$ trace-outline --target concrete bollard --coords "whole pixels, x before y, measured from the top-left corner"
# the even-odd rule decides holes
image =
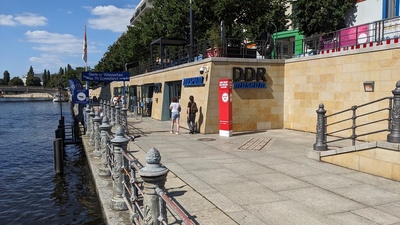
[[[390,129],[390,133],[387,136],[387,142],[396,143],[400,143],[400,81],[396,82],[396,87],[393,91],[392,89],[393,99],[393,105],[390,117],[391,119]]]
[[[95,138],[94,124],[93,117],[94,119],[95,115],[93,107],[92,107],[90,112],[89,115],[89,121],[91,129],[90,130],[90,134],[89,145],[94,145],[94,136]]]
[[[111,104],[110,107],[111,108],[110,115],[110,119],[111,123],[110,124],[114,126],[116,124],[115,121],[115,105]]]
[[[101,155],[101,164],[99,170],[99,176],[110,176],[110,173],[108,165],[108,159],[109,155],[108,154],[107,143],[109,142],[109,138],[108,135],[111,131],[112,127],[109,123],[108,117],[104,116],[100,127],[101,133],[101,149],[100,147]]]
[[[124,131],[122,127],[118,126],[116,130],[115,138],[112,139],[111,142],[113,146],[113,164],[112,175],[114,195],[112,199],[112,209],[119,211],[126,210],[127,206],[124,200],[122,195],[124,186],[123,185],[123,178],[121,170],[123,167],[123,158],[122,151],[127,151],[127,146],[129,139],[124,137]]]
[[[99,113],[96,109],[95,116],[93,119],[94,125],[94,137],[95,147],[93,152],[93,156],[96,157],[100,158],[101,157],[100,146],[100,132],[99,125],[100,127],[101,117],[100,118]]]
[[[164,189],[164,187],[169,170],[160,164],[161,156],[158,150],[153,148],[147,152],[146,159],[147,165],[139,170],[139,174],[144,182],[144,188],[143,193],[144,197],[143,202],[144,210],[144,220],[145,224],[160,225],[161,223],[158,218],[166,218],[166,209],[164,201],[159,197],[156,191],[156,188]]]
[[[326,137],[326,122],[325,118],[326,110],[324,110],[324,104],[320,103],[318,111],[317,109],[316,111],[318,115],[317,116],[316,135],[316,142],[313,147],[314,149],[315,150],[320,151],[327,150]]]

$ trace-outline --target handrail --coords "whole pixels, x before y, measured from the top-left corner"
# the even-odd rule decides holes
[[[185,224],[190,225],[194,225],[194,224],[182,210],[170,199],[162,189],[158,188],[156,188],[157,195],[161,197],[166,204],[171,207],[174,212],[180,217]]]
[[[325,132],[329,126],[337,125],[337,124],[345,122],[352,121],[352,126],[336,130],[332,130],[330,133],[326,132],[325,133],[324,145],[330,143],[347,139],[352,139],[352,143],[353,147],[358,137],[389,131],[390,129],[390,120],[391,122],[390,114],[392,106],[393,97],[383,97],[385,98],[378,99],[364,104],[352,106],[351,108],[340,111],[329,115],[324,115],[325,124]],[[357,133],[357,128],[382,122],[388,121],[388,128],[375,130],[361,134]],[[388,110],[389,114],[388,118],[378,119],[359,124],[357,124],[357,119],[373,114],[381,112]],[[362,114],[357,114],[357,110],[389,99],[389,107],[379,109],[370,111]],[[352,112],[352,116],[344,119],[332,122],[328,124],[328,119],[331,119],[336,116],[340,116],[347,112]],[[352,136],[342,137],[338,136],[337,134],[344,131],[349,131],[347,130],[352,130]],[[329,141],[326,140],[328,136],[336,138]]]

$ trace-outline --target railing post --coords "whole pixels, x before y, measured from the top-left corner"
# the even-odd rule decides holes
[[[91,110],[90,111],[90,107],[88,103],[85,108],[85,134],[88,135],[90,134],[91,126],[90,128],[91,123],[90,125],[90,119],[89,115]]]
[[[114,153],[113,162],[113,166],[112,175],[114,195],[112,199],[112,209],[119,211],[126,210],[127,206],[124,200],[122,195],[123,191],[123,176],[121,171],[123,168],[123,158],[122,151],[126,151],[129,140],[124,137],[124,132],[122,127],[118,126],[116,130],[115,138],[112,139],[111,142],[113,146],[113,155]]]
[[[99,175],[102,176],[110,176],[110,171],[108,167],[108,157],[109,157],[107,148],[108,148],[107,144],[110,140],[109,139],[109,134],[112,128],[112,127],[109,123],[108,117],[104,116],[100,127],[101,133],[101,165],[99,169]]]
[[[106,115],[109,121],[111,120],[110,116],[111,112],[110,101],[109,102],[108,100],[107,105]]]
[[[129,130],[127,128],[127,110],[124,106],[120,111],[121,111],[121,116],[120,121],[121,119],[121,124],[123,127],[125,131],[125,134],[129,134]]]
[[[120,125],[120,107],[121,106],[117,105],[115,107],[115,125]]]
[[[325,117],[326,111],[324,108],[324,104],[320,103],[322,104],[319,104],[319,109],[317,110],[316,111],[318,115],[317,116],[316,135],[316,142],[313,147],[314,149],[315,150],[320,151],[327,150],[326,137],[326,122]]]
[[[111,110],[110,113],[110,117],[111,125],[115,126],[113,125],[117,124],[115,122],[115,112],[114,108],[115,110],[115,106],[116,105],[112,104],[110,106]]]
[[[92,107],[91,106],[91,110],[89,114],[89,121],[91,129],[90,130],[90,134],[89,145],[94,145],[94,136],[95,138],[94,123],[93,118],[95,117],[94,108]]]
[[[96,109],[95,116],[93,119],[94,123],[94,137],[95,147],[93,152],[93,156],[98,158],[101,157],[100,146],[100,131],[99,127],[101,119],[99,116],[99,113]]]
[[[144,210],[144,220],[145,224],[160,225],[161,223],[158,218],[165,218],[166,213],[166,209],[164,204],[164,209],[160,208],[159,201],[162,201],[156,192],[156,188],[164,189],[164,187],[166,180],[167,174],[169,170],[160,164],[161,156],[158,150],[153,148],[147,152],[146,159],[147,165],[139,170],[139,175],[141,176],[144,183],[144,188],[143,193],[144,197],[143,202]]]
[[[396,84],[396,88],[392,91],[394,97],[393,98],[393,107],[391,115],[391,120],[392,122],[390,128],[390,134],[387,135],[387,141],[393,143],[400,143],[400,82],[399,80]]]

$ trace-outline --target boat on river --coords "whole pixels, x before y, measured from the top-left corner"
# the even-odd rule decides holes
[[[60,93],[58,93],[54,95],[53,98],[53,102],[67,102],[69,101],[69,97]]]

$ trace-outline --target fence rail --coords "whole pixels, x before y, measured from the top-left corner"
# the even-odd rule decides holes
[[[179,216],[183,223],[190,225],[194,224],[178,205],[169,198],[164,190],[164,185],[168,171],[160,162],[161,157],[151,158],[159,155],[159,151],[153,148],[148,151],[146,159],[152,158],[145,167],[129,150],[128,145],[130,139],[126,137],[127,133],[127,122],[126,109],[122,106],[115,106],[105,101],[101,101],[97,110],[89,106],[86,107],[86,134],[90,136],[89,144],[95,146],[94,157],[101,157],[101,167],[99,170],[99,176],[110,177],[113,184],[113,189],[112,208],[115,210],[129,210],[132,225],[133,224],[152,224],[152,221],[146,221],[146,217],[148,213],[152,213],[152,218],[156,219],[153,224],[167,224],[167,207],[169,210],[170,214]],[[151,173],[153,168],[157,168],[155,174]],[[115,126],[115,135],[110,131]],[[152,199],[154,194],[158,196],[157,200]],[[153,194],[148,190],[153,190]],[[102,114],[103,118],[99,119]]]
[[[352,140],[353,147],[358,139],[358,138],[374,134],[385,132],[390,132],[387,136],[387,142],[400,143],[400,80],[396,84],[396,88],[392,92],[394,96],[392,97],[386,97],[379,99],[343,110],[326,116],[326,111],[323,104],[320,104],[317,113],[316,142],[314,145],[314,150],[328,150],[328,144],[347,139]],[[370,126],[371,125],[375,125],[368,132],[360,133],[357,129]],[[381,107],[380,105],[387,100],[387,107]],[[363,109],[366,110],[364,113],[357,113]],[[349,131],[351,135],[342,134]],[[351,116],[346,116],[345,113],[351,113]],[[376,117],[378,118],[372,119],[367,116]],[[374,104],[376,104],[375,110],[372,109]],[[328,135],[332,139],[328,141]],[[387,115],[382,115],[387,111]],[[387,122],[387,125],[381,125]]]

